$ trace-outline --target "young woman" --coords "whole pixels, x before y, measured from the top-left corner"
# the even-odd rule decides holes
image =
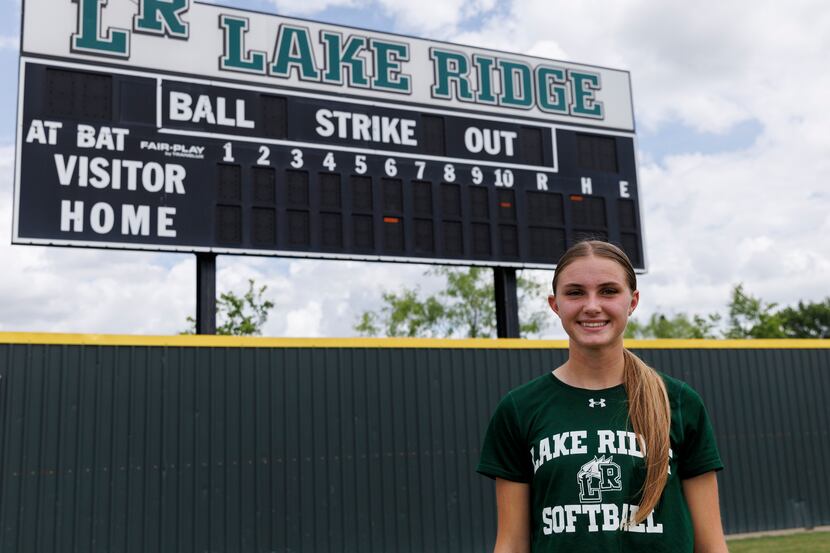
[[[571,247],[558,262],[549,303],[569,337],[568,360],[555,370],[509,392],[498,405],[486,434],[477,471],[496,480],[498,527],[495,553],[618,553],[727,553],[720,516],[715,473],[722,465],[708,418],[699,395],[683,382],[658,373],[622,346],[624,329],[639,300],[635,273],[626,255],[619,248],[602,241],[584,241]]]

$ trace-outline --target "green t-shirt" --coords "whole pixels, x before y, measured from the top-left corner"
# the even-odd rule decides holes
[[[599,391],[571,387],[549,372],[509,392],[500,402],[487,429],[477,470],[482,475],[531,484],[531,553],[572,552],[692,553],[694,538],[690,516],[680,480],[723,468],[707,413],[698,394],[683,382],[664,375],[671,408],[670,453],[670,473],[662,498],[652,514],[639,525],[620,531],[620,521],[629,519],[633,509],[637,509],[645,476],[643,457],[639,442],[628,424],[627,398],[623,384]]]

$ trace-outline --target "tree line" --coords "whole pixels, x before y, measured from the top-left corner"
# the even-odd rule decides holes
[[[819,302],[798,301],[796,306],[780,306],[776,303],[769,303],[745,291],[742,283],[733,286],[725,317],[719,311],[705,315],[678,313],[671,315],[655,312],[645,322],[635,318],[630,320],[625,335],[630,338],[700,338],[753,339],[820,338],[830,338],[830,296]]]
[[[425,276],[438,275],[444,278],[444,287],[439,293],[426,295],[417,287],[405,288],[398,292],[382,291],[382,307],[377,311],[363,311],[353,329],[363,336],[416,337],[454,337],[487,338],[496,336],[496,309],[494,297],[494,286],[491,268],[469,267],[465,269],[439,267],[425,272]],[[537,299],[543,295],[543,286],[519,274],[517,278],[517,287],[520,310],[520,331],[523,336],[540,332],[549,323],[545,310],[535,310],[529,307],[533,298]]]
[[[417,286],[381,293],[382,304],[378,310],[363,311],[352,328],[361,336],[416,337],[492,338],[496,336],[496,314],[492,269],[480,267],[456,268],[438,267],[425,272],[424,276],[441,276],[444,281],[440,292],[427,295]],[[830,338],[830,297],[818,302],[799,301],[795,306],[781,306],[751,295],[740,283],[734,286],[724,313],[692,314],[681,312],[670,314],[655,312],[645,320],[635,317],[629,320],[624,337],[639,339],[739,339]],[[259,335],[275,303],[265,298],[266,286],[258,286],[250,279],[247,291],[240,296],[231,291],[221,294],[217,302],[217,335]],[[554,317],[543,300],[547,294],[546,287],[518,272],[517,278],[521,337],[536,336],[546,329]],[[189,327],[184,333],[195,333],[195,319],[187,317]]]
[[[379,310],[362,312],[353,328],[363,336],[452,337],[486,338],[496,336],[496,322],[492,271],[486,268],[471,267],[464,269],[438,268],[424,273],[442,275],[445,280],[443,289],[439,293],[424,295],[417,286],[394,292],[382,292],[382,305]],[[703,315],[680,312],[672,314],[656,312],[644,321],[636,317],[630,319],[625,334],[626,338],[649,339],[686,338],[709,339],[830,338],[830,297],[820,302],[799,302],[794,306],[780,306],[750,295],[740,283],[733,287],[724,315],[718,312]],[[546,295],[546,287],[519,274],[517,280],[520,310],[521,337],[540,333],[547,327],[554,316],[539,299]],[[545,306],[536,310],[530,305],[541,305]]]

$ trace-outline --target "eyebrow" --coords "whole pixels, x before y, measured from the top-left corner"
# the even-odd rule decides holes
[[[600,283],[597,287],[616,286],[622,286],[620,282],[609,281],[609,282]],[[585,285],[578,283],[566,283],[562,286],[564,287],[581,288]]]

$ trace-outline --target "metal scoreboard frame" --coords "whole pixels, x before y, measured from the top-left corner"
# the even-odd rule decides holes
[[[19,84],[12,243],[24,244],[471,265],[511,268],[550,268],[570,243],[585,237],[604,238],[623,246],[639,273],[646,270],[630,81],[628,72],[389,34],[181,0],[124,2],[113,0],[25,0]]]

